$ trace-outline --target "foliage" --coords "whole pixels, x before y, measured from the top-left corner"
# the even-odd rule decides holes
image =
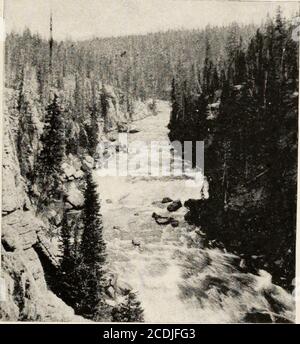
[[[266,268],[273,272],[276,282],[288,287],[294,278],[295,258],[297,141],[298,67],[298,44],[291,39],[291,25],[282,18],[279,10],[274,21],[269,19],[263,30],[258,30],[247,44],[240,38],[233,38],[233,33],[237,31],[237,27],[232,27],[227,42],[227,55],[217,64],[211,60],[210,41],[206,40],[206,54],[201,75],[191,80],[189,73],[173,79],[171,96],[172,110],[169,126],[171,140],[205,140],[205,174],[209,182],[210,197],[205,208],[201,205],[190,217],[207,230],[208,238],[216,238],[225,243],[227,248],[245,255],[251,261],[252,256],[262,256],[256,267]],[[186,86],[201,84],[201,92],[197,94],[194,89]]]
[[[144,320],[144,313],[140,303],[137,299],[136,295],[134,292],[130,292],[125,298],[124,302],[123,302],[112,310],[112,321],[115,322],[143,322]]]

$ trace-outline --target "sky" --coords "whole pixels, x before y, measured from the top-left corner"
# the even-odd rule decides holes
[[[276,8],[280,5],[285,16],[289,16],[300,8],[299,2],[291,1],[228,1],[177,0],[4,0],[4,7],[6,31],[20,31],[27,27],[33,32],[37,32],[48,38],[49,30],[49,15],[51,7],[53,14],[54,38],[58,40],[67,38],[78,39],[84,39],[92,37],[105,37],[132,34],[142,34],[150,32],[163,31],[170,29],[184,28],[189,29],[202,28],[209,24],[213,26],[227,24],[235,21],[241,23],[261,23],[268,13],[272,16],[276,12]]]

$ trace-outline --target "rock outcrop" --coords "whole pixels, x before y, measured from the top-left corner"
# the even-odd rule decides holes
[[[183,206],[182,205],[182,204],[180,200],[176,200],[174,201],[170,204],[168,205],[167,210],[171,212],[175,212],[176,211]]]
[[[51,247],[45,246],[46,239],[47,225],[36,216],[27,196],[25,183],[21,176],[15,147],[10,128],[7,114],[5,114],[4,119],[2,186],[2,199],[1,258],[1,276],[2,288],[0,304],[0,321],[83,321],[84,319],[75,315],[73,309],[68,306],[52,292],[47,284],[45,268],[42,263],[45,259],[50,265],[55,265],[55,257],[51,253]]]
[[[66,200],[72,207],[73,208],[79,210],[77,209],[82,209],[84,200],[84,197],[82,193],[74,181],[71,181],[67,186],[67,196]]]
[[[11,143],[13,142],[11,130],[9,124],[8,116],[4,116],[3,126],[4,126],[3,144],[2,173],[2,213],[4,216],[18,209],[22,209],[28,201],[23,185],[23,181],[20,174],[20,169],[16,153],[15,146]]]
[[[171,224],[172,227],[178,227],[180,222],[172,217],[168,217],[159,215],[154,212],[152,215],[152,218],[154,218],[155,222],[160,225],[166,225]]]
[[[55,274],[59,264],[58,235],[62,219],[63,204],[68,211],[68,216],[75,222],[81,211],[84,200],[83,193],[84,177],[85,171],[95,168],[95,159],[85,152],[76,156],[76,152],[65,157],[62,166],[62,174],[61,178],[65,187],[65,196],[62,202],[53,202],[39,212],[37,217],[35,206],[30,200],[29,191],[32,199],[40,195],[37,187],[27,180],[26,173],[21,172],[19,160],[24,158],[22,154],[18,156],[16,148],[19,132],[19,114],[16,110],[17,92],[11,89],[7,91],[4,118],[4,125],[2,175],[2,205],[1,252],[2,266],[0,278],[0,321],[83,321],[81,317],[75,315],[73,310],[51,291],[51,282],[55,282]],[[110,85],[102,85],[101,95],[106,106],[105,118],[99,118],[99,139],[105,142],[116,141],[117,130],[120,123],[127,123],[152,114],[149,104],[133,101],[132,111],[129,115],[122,101],[122,92],[114,90]],[[42,114],[43,110],[34,97],[29,95],[34,133],[33,137],[25,136],[24,147],[29,148],[26,157],[32,171],[34,171],[34,162],[40,150],[40,136],[43,130]],[[77,122],[69,119],[66,124],[66,130],[73,139],[75,145],[80,135],[80,128]],[[126,133],[130,130],[137,131],[132,127],[126,125]],[[119,286],[117,293],[121,290],[130,288]]]
[[[103,129],[106,133],[111,131],[116,130],[120,132],[128,132],[135,133],[139,130],[127,124],[130,122],[139,120],[151,115],[155,114],[155,110],[153,107],[153,100],[149,99],[144,102],[140,100],[135,100],[131,99],[131,109],[128,113],[127,104],[124,94],[120,90],[115,90],[112,86],[105,84],[102,85],[101,93],[103,104],[105,104],[106,110],[104,121],[104,127]]]

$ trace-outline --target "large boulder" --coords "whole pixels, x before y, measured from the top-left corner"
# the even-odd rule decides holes
[[[174,227],[178,227],[180,222],[172,217],[167,217],[159,215],[154,212],[152,215],[152,217],[156,222],[157,224],[162,225],[166,225],[171,224],[173,228]]]
[[[152,219],[153,217],[154,219],[155,220],[157,224],[162,225],[167,225],[171,223],[171,219],[172,218],[163,216],[156,214],[155,211],[152,215]]]
[[[76,173],[76,169],[72,166],[66,163],[63,163],[61,167],[62,167],[63,173],[65,178],[70,180],[72,176],[74,179],[74,177]]]
[[[77,209],[81,209],[83,207],[84,199],[83,193],[80,191],[75,181],[73,181],[68,184],[67,189],[66,201],[73,206],[73,208]]]
[[[21,250],[22,248],[22,244],[20,240],[20,238],[17,232],[13,230],[9,230],[11,229],[8,227],[3,227],[6,228],[2,230],[1,237],[1,242],[4,248],[7,252],[13,252],[17,250]]]
[[[171,212],[175,212],[176,211],[183,206],[182,205],[182,204],[180,200],[177,200],[173,201],[169,206],[168,204],[167,210]]]
[[[171,218],[171,226],[174,228],[179,226],[179,221],[175,219]]]
[[[7,243],[13,248],[17,249],[21,247],[24,250],[28,249],[36,243],[37,239],[37,232],[41,230],[44,226],[43,222],[35,217],[31,211],[25,212],[18,210],[2,218],[2,240]]]
[[[110,298],[114,299],[116,295],[114,294],[116,293],[115,289],[111,286],[110,286],[106,289],[106,293]]]

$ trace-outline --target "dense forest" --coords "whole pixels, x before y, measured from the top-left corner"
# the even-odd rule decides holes
[[[100,81],[108,84],[136,98],[153,98],[169,100],[172,77],[178,73],[192,77],[198,75],[203,65],[205,50],[205,43],[207,39],[211,42],[211,51],[215,64],[222,68],[222,56],[226,55],[228,36],[237,37],[242,36],[246,45],[256,28],[252,25],[239,26],[236,22],[228,27],[208,27],[204,30],[159,32],[151,34],[110,38],[97,38],[85,41],[53,41],[51,53],[49,53],[49,43],[37,34],[32,34],[27,28],[22,35],[15,33],[10,33],[6,40],[6,87],[16,87],[20,73],[21,68],[32,69],[38,84],[39,93],[41,97],[47,95],[48,79],[50,73],[52,77],[52,85],[60,89],[68,88],[71,81],[76,82],[79,93],[83,92],[82,88],[91,88],[89,83],[93,84]],[[231,42],[233,49],[235,43],[233,38]]]
[[[217,240],[215,245],[229,249],[242,255],[253,268],[264,268],[273,272],[277,283],[289,287],[295,275],[295,249],[297,174],[298,72],[298,44],[292,38],[292,28],[283,18],[279,9],[275,19],[268,18],[265,25],[256,32],[247,44],[243,44],[243,37],[228,36],[226,54],[219,66],[214,60],[210,39],[206,40],[206,53],[201,73],[195,78],[182,74],[176,75],[172,84],[172,112],[169,126],[171,140],[199,140],[205,142],[205,158],[204,173],[209,182],[209,200],[189,202],[190,212],[186,215],[187,220],[204,228],[208,237]]]
[[[99,140],[107,134],[105,126],[111,101],[114,97],[106,90],[111,86],[127,119],[131,118],[136,100],[158,99],[171,100],[172,109],[169,127],[171,140],[205,141],[205,175],[209,183],[209,200],[189,200],[185,206],[190,209],[186,216],[187,222],[201,227],[209,240],[213,239],[216,246],[239,254],[256,269],[262,267],[273,273],[277,283],[289,288],[294,277],[295,259],[298,93],[298,44],[291,39],[292,26],[282,18],[280,10],[274,20],[267,18],[266,24],[258,29],[253,25],[242,26],[235,23],[225,27],[207,27],[203,30],[162,32],[139,36],[94,39],[78,42],[53,40],[52,19],[50,26],[50,39],[46,40],[27,29],[22,33],[8,33],[5,47],[6,101],[22,177],[26,185],[28,195],[37,215],[48,221],[51,229],[49,235],[60,239],[60,264],[50,284],[53,291],[79,314],[89,319],[103,321],[143,321],[143,309],[135,292],[128,292],[123,303],[113,307],[107,303],[105,294],[109,277],[99,195],[91,172]],[[69,189],[75,185],[74,180],[64,180],[65,164],[81,165],[83,173],[76,180],[76,186],[83,194],[83,205],[70,208]]]

